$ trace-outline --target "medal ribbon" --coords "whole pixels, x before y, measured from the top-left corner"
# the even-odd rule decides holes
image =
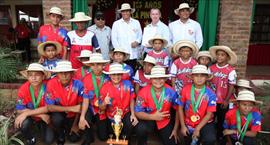
[[[72,90],[72,86],[73,82],[71,78],[70,82],[68,94],[69,95],[65,96],[65,90],[64,92],[65,88],[66,87],[64,87],[60,84],[62,87],[62,95],[64,96],[61,96],[63,100],[64,105],[68,106],[69,104],[69,102]]]
[[[94,89],[96,97],[97,99],[99,97],[100,89],[104,81],[104,74],[101,75],[100,82],[99,86],[97,86],[97,82],[95,74],[92,72],[92,79],[94,87]]]
[[[199,107],[202,97],[205,92],[206,89],[205,84],[202,89],[203,90],[201,90],[196,102],[195,101],[195,87],[196,86],[192,85],[191,92],[191,98],[192,108],[194,115],[196,113]]]
[[[158,101],[156,95],[154,91],[154,87],[152,85],[151,87],[151,94],[155,104],[157,110],[161,110],[162,107],[164,103],[165,93],[165,89],[163,86],[161,94],[159,98],[159,99]]]
[[[82,67],[81,72],[82,77],[86,76],[85,75],[84,67]],[[88,71],[89,73],[91,69],[89,67]]]
[[[241,143],[243,140],[245,135],[250,122],[251,122],[252,116],[252,114],[250,113],[248,114],[246,122],[242,128],[241,127],[241,117],[239,109],[238,109],[236,113],[237,123],[237,129],[239,133],[239,135],[237,135],[238,139],[240,139]]]
[[[35,109],[39,106],[42,96],[43,92],[44,92],[45,86],[42,84],[39,89],[39,91],[38,96],[36,101],[36,98],[34,94],[34,90],[32,86],[30,84],[30,92],[33,104]]]

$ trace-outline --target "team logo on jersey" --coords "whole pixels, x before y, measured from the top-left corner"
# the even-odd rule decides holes
[[[217,77],[224,79],[227,78],[228,75],[226,74],[221,73],[223,72],[218,72],[214,73],[214,76]]]
[[[188,73],[189,73],[193,70],[189,68],[182,68],[184,69],[179,69],[177,73],[177,74]]]

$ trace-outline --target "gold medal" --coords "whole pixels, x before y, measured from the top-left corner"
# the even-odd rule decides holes
[[[196,115],[197,122],[199,119],[200,121],[200,116],[198,115]]]
[[[193,123],[195,123],[197,120],[197,116],[193,115],[192,114],[191,118],[190,118]]]
[[[244,145],[240,142],[238,141],[234,143],[236,144],[234,145]]]
[[[99,104],[97,99],[94,104],[96,107],[99,107]]]

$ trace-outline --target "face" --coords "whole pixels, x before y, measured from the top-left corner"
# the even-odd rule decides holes
[[[77,30],[85,30],[86,28],[87,22],[75,22],[76,27],[77,25]]]
[[[181,57],[181,58],[185,59],[189,59],[191,57],[192,53],[192,49],[188,47],[183,47],[179,49],[179,53]]]
[[[161,15],[159,10],[157,9],[152,9],[150,13],[150,15],[152,22],[158,22],[160,19]]]
[[[207,80],[207,75],[205,74],[192,74],[192,78],[193,82],[195,85],[196,86],[201,86],[205,85],[205,84]]]
[[[219,50],[216,52],[216,59],[217,63],[225,63],[229,60],[229,56],[228,55],[225,51]]]
[[[238,103],[239,109],[241,113],[241,114],[248,115],[248,112],[249,114],[252,110],[254,106],[254,102],[248,101],[239,101]]]
[[[89,57],[83,57],[79,58],[80,62],[84,62],[89,61]]]
[[[69,72],[61,72],[57,73],[57,77],[58,77],[62,85],[66,86],[67,85],[68,85],[73,75],[73,72],[71,71]]]
[[[121,11],[122,18],[125,20],[128,20],[131,16],[131,10],[123,10],[125,11]]]
[[[109,75],[113,84],[117,85],[121,82],[122,76],[122,74],[111,74]]]
[[[114,52],[113,56],[113,60],[116,62],[121,63],[124,61],[125,55],[124,53],[120,52]]]
[[[94,21],[97,27],[102,28],[105,26],[105,19],[103,18],[95,18]]]
[[[178,17],[179,15],[180,19],[186,20],[190,17],[190,13],[189,9],[181,9],[180,11],[179,9]]]
[[[49,16],[50,19],[52,24],[55,25],[59,25],[59,24],[63,17],[60,15],[51,13]]]
[[[95,75],[101,75],[102,73],[103,68],[103,64],[101,63],[93,63],[90,65],[91,69]]]
[[[55,46],[47,46],[45,49],[45,54],[48,59],[51,59],[55,58],[55,57],[57,53]]]
[[[202,65],[208,66],[210,62],[211,61],[209,57],[205,56],[201,56],[200,58],[199,56],[198,63]]]
[[[165,83],[166,79],[167,78],[152,78],[151,80],[151,84],[152,84],[154,88],[159,89],[163,87]]]
[[[144,62],[143,66],[143,70],[145,74],[150,74],[151,72],[151,70],[154,66],[154,64],[146,62]]]
[[[39,71],[29,71],[28,70],[27,75],[28,80],[33,87],[38,86],[40,85],[45,77],[44,73]]]
[[[153,49],[157,51],[161,51],[162,50],[163,42],[164,41],[160,40],[156,39],[158,40],[154,40],[153,45]]]

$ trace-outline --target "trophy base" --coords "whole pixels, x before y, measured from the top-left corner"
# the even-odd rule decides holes
[[[123,140],[119,139],[119,141],[116,141],[116,139],[108,139],[107,142],[107,144],[112,145],[128,145],[128,140]]]

